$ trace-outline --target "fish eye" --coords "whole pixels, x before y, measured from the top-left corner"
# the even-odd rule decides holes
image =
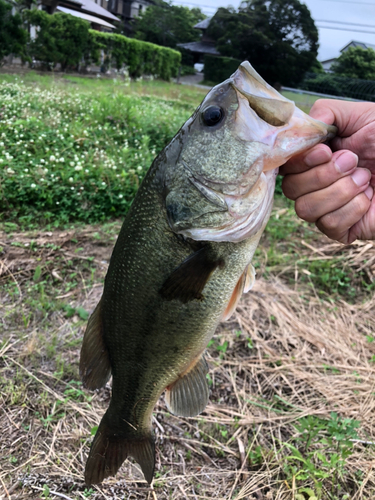
[[[202,116],[203,121],[205,125],[210,126],[210,127],[218,124],[223,119],[224,115],[223,111],[219,106],[215,106],[213,105],[208,107],[203,111]]]

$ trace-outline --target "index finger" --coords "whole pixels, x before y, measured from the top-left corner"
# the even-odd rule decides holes
[[[330,148],[323,144],[319,144],[305,152],[295,156],[288,160],[284,165],[280,167],[279,173],[283,175],[301,173],[306,171],[316,166],[327,163],[331,160],[332,156],[332,152]]]

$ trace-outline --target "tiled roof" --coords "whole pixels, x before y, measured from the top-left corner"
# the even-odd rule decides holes
[[[81,10],[88,12],[90,14],[95,14],[101,17],[102,17],[113,20],[114,21],[119,21],[119,18],[114,15],[113,14],[97,4],[92,0],[80,0],[80,4],[81,2],[82,4]]]
[[[207,29],[212,18],[213,17],[209,17],[201,21],[195,25],[194,24],[194,28],[199,29]]]

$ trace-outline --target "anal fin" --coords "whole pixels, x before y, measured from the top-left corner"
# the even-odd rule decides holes
[[[166,280],[160,290],[160,294],[167,300],[177,299],[184,303],[188,302],[195,299],[202,300],[203,298],[202,292],[213,271],[218,267],[222,267],[224,263],[222,260],[212,260],[209,256],[206,248],[202,248],[197,251],[185,259],[178,268],[176,268]]]
[[[226,321],[231,317],[235,310],[243,293],[247,293],[252,287],[254,285],[256,272],[254,268],[250,262],[238,281],[221,319],[222,321]]]
[[[165,398],[166,404],[170,412],[176,415],[186,417],[192,417],[201,413],[205,408],[209,399],[209,389],[206,377],[208,370],[208,365],[203,355],[189,366],[188,370],[170,386],[166,390]]]
[[[84,387],[93,390],[104,386],[109,379],[111,374],[111,368],[109,354],[104,342],[102,321],[101,316],[101,299],[89,319],[87,327],[84,335],[80,358],[80,374]]]

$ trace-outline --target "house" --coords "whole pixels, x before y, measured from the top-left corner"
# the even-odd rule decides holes
[[[63,12],[86,20],[90,22],[92,28],[101,31],[112,31],[115,27],[113,23],[119,21],[118,17],[117,17],[106,9],[96,3],[92,0],[42,0],[39,4],[37,8],[41,10],[45,10],[47,13],[52,14],[56,12]]]
[[[124,34],[128,35],[132,33],[133,29],[131,22],[133,20],[146,10],[149,6],[154,4],[154,0],[95,0],[99,3],[110,12],[114,14],[120,18],[123,29]]]
[[[351,41],[341,49],[340,50],[341,54],[345,52],[350,48],[353,47],[353,48],[360,47],[364,49],[366,49],[370,48],[375,50],[375,45],[372,44],[355,41]],[[331,67],[334,62],[336,62],[337,58],[332,58],[322,61],[321,61],[324,71],[328,73],[332,72]]]
[[[193,54],[194,60],[194,64],[199,63],[203,63],[205,54],[219,56],[220,54],[215,47],[215,41],[206,34],[207,29],[212,18],[213,17],[208,17],[194,26],[195,29],[199,29],[202,33],[200,41],[178,44],[177,46],[189,51]]]
[[[121,22],[124,26],[136,17],[150,5],[154,3],[153,0],[95,0],[41,0],[37,8],[44,10],[50,14],[57,12],[63,12],[86,20],[90,22],[92,28],[101,31],[112,31],[115,27],[114,22]]]

